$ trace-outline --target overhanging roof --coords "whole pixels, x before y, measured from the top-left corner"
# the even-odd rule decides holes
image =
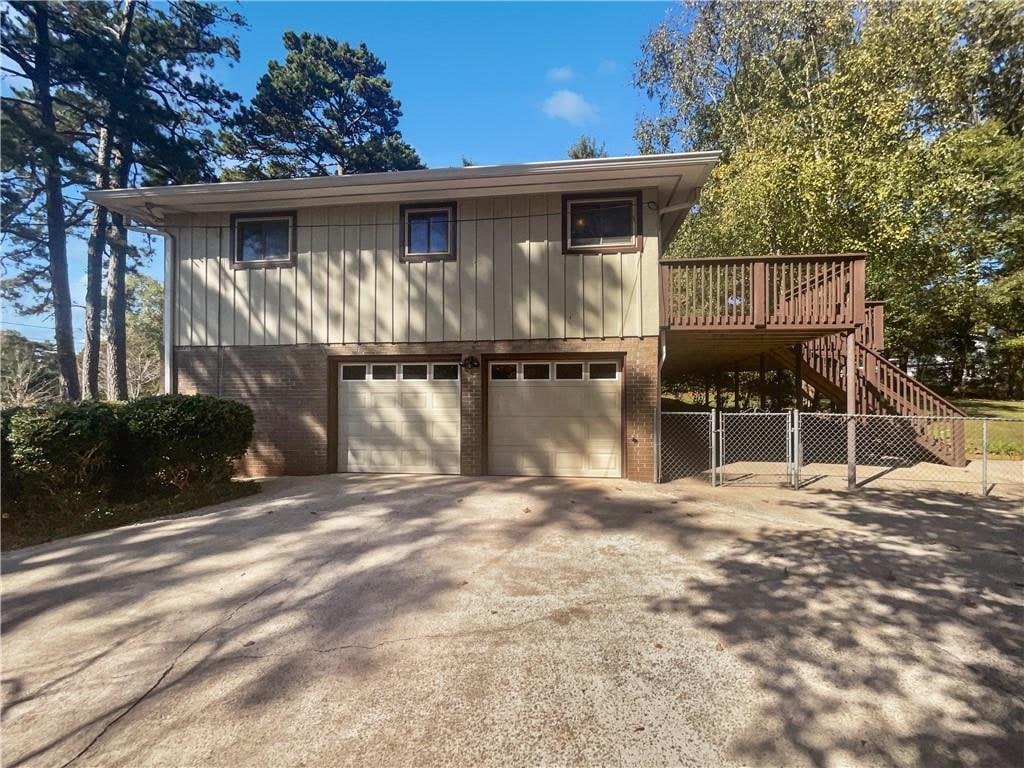
[[[626,187],[658,189],[659,205],[663,210],[662,235],[668,237],[676,230],[720,156],[719,151],[552,161],[509,165],[477,166],[337,176],[118,189],[86,192],[86,197],[142,223],[158,225],[172,214],[274,210],[357,203],[465,198],[503,195],[612,190]]]

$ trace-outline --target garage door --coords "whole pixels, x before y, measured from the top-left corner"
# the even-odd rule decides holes
[[[490,363],[488,374],[488,471],[492,474],[603,477],[621,477],[622,426],[621,421],[621,367],[619,363],[606,361],[542,362],[506,362]]]
[[[338,449],[338,470],[344,472],[424,473],[458,474],[460,470],[460,417],[459,366],[455,363],[390,363],[386,364],[344,364],[339,366]]]

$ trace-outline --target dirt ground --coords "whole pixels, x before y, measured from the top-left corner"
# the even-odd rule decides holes
[[[1007,766],[1024,764],[1022,642],[1024,511],[1020,500],[938,491],[841,491],[709,486],[689,480],[656,487],[619,481],[341,475],[268,481],[262,494],[195,513],[6,553],[2,560],[3,766],[623,765],[754,766]]]

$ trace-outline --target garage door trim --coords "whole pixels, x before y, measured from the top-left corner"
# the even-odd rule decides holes
[[[350,364],[413,363],[461,363],[462,356],[458,354],[411,354],[409,355],[328,355],[327,360],[327,451],[325,471],[330,474],[338,472],[338,454],[339,382],[340,366]],[[460,393],[462,386],[462,377],[460,373]]]
[[[488,430],[490,371],[490,363],[506,361],[540,361],[561,362],[616,361],[619,365],[621,435],[620,440],[620,477],[626,477],[627,438],[626,401],[626,383],[628,370],[625,352],[588,352],[583,351],[567,353],[504,353],[482,354],[480,372],[482,381],[481,430],[482,470],[485,475],[490,473],[489,439]]]

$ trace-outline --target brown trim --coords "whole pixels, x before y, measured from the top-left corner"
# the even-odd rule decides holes
[[[452,262],[457,260],[458,226],[458,209],[456,201],[421,202],[401,204],[399,208],[399,263],[405,263]],[[434,255],[428,254],[406,255],[406,235],[407,227],[406,216],[408,212],[435,210],[447,207],[450,211],[450,225],[449,252],[445,254]]]
[[[626,478],[627,445],[626,428],[626,395],[627,353],[619,351],[603,351],[601,352],[527,353],[497,353],[480,355],[481,369],[481,470],[483,475],[487,475],[489,470],[489,448],[488,433],[489,411],[489,366],[492,362],[504,360],[550,360],[554,362],[599,360],[604,361],[613,360],[619,362],[620,392],[620,478]]]
[[[297,210],[288,211],[255,211],[232,214],[230,218],[230,262],[233,269],[256,269],[294,267],[297,259],[297,243],[298,239]],[[287,259],[271,259],[256,261],[243,261],[238,258],[237,247],[239,243],[236,237],[236,225],[238,220],[253,219],[290,219],[291,225],[290,241],[291,248]]]
[[[626,253],[640,253],[643,248],[643,194],[641,190],[629,190],[618,192],[562,194],[561,213],[562,249],[564,254],[591,254],[600,255]],[[568,207],[570,202],[582,200],[593,200],[623,198],[635,198],[636,209],[634,241],[632,245],[622,246],[572,247],[569,242]]]
[[[463,354],[414,354],[412,355],[326,355],[327,387],[327,445],[326,470],[328,474],[338,473],[338,389],[339,367],[344,364],[403,363],[419,363],[428,362],[461,363]],[[460,401],[460,426],[461,424],[461,396],[463,375],[460,371],[459,381]],[[460,457],[462,448],[460,439]]]

